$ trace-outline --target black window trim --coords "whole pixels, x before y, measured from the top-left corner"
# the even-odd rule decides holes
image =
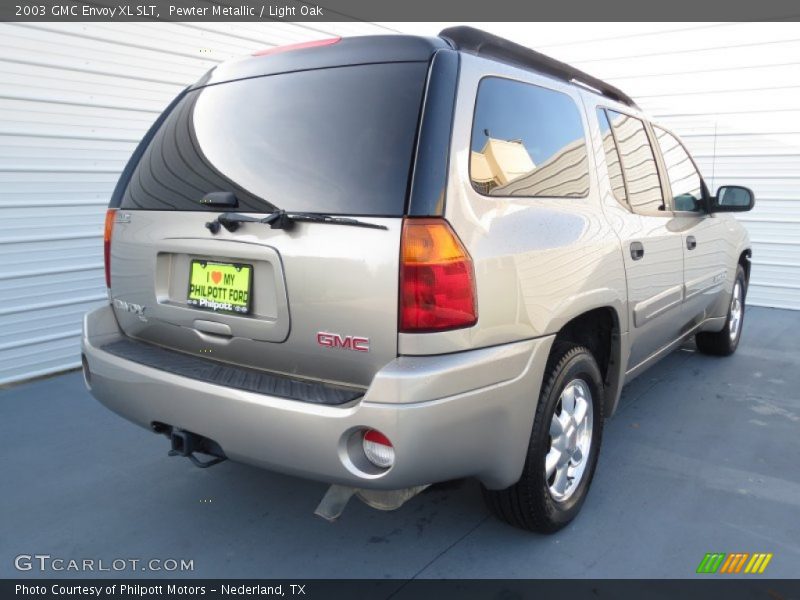
[[[458,52],[448,49],[439,49],[433,55],[429,64],[418,121],[406,201],[405,216],[443,216],[446,207],[452,134],[460,72],[460,56]]]
[[[493,199],[548,199],[571,200],[585,200],[590,197],[592,189],[591,167],[589,160],[590,141],[587,137],[587,124],[584,120],[584,114],[578,102],[574,97],[562,90],[509,76],[492,74],[482,76],[477,83],[475,90],[475,96],[472,107],[470,125],[470,136],[468,148],[470,152],[468,160],[468,176],[472,190],[480,196]],[[499,79],[539,88],[564,95],[575,105],[582,128],[587,157],[587,173],[588,185],[586,193],[581,196],[535,196],[517,195],[509,196],[485,194],[476,187],[472,178],[471,167],[471,154],[475,117],[481,84],[488,79]]]

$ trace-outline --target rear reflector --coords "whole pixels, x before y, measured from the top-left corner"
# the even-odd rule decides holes
[[[477,322],[474,273],[470,256],[446,220],[439,218],[425,219],[408,219],[404,220],[401,247],[400,298],[400,331],[405,332],[430,332],[469,327]]]
[[[104,257],[105,279],[107,288],[111,288],[110,259],[110,250],[114,224],[116,217],[117,209],[108,209],[106,214],[104,228]]]
[[[339,37],[332,38],[281,46],[264,49],[253,53],[253,56],[264,56],[308,48],[332,45],[337,43],[342,39]]]
[[[363,443],[364,452],[368,460],[374,465],[381,468],[388,468],[393,465],[395,458],[394,448],[388,438],[383,434],[376,430],[371,429],[364,432]]]

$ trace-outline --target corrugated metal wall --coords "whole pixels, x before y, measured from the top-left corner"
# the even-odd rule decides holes
[[[102,258],[102,226],[105,208],[116,181],[135,145],[166,104],[185,86],[194,81],[217,62],[266,47],[340,35],[358,35],[388,32],[384,27],[367,24],[112,24],[2,23],[0,31],[0,266],[0,384],[79,365],[79,337],[82,314],[105,299]]]
[[[100,24],[0,24],[0,206],[0,384],[76,366],[81,314],[104,299],[101,233],[104,209],[116,180],[135,144],[163,107],[184,86],[219,61],[264,47],[326,37],[386,32],[387,27],[367,24]],[[752,233],[755,265],[749,300],[754,304],[800,309],[800,29],[797,24],[767,23],[759,24],[542,24],[486,25],[489,29],[541,50],[619,85],[686,140],[712,184],[739,183],[753,187],[758,197],[757,210],[741,217]],[[435,35],[441,26],[395,23],[388,28]]]

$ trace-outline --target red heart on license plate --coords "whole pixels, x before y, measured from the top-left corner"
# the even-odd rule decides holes
[[[211,274],[211,278],[215,284],[217,284],[221,281],[222,277],[222,273],[219,271],[212,271]]]

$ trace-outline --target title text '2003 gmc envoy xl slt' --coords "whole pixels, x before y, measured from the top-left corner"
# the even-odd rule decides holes
[[[330,40],[267,51],[216,67],[174,99],[138,146],[113,193],[105,224],[105,262],[110,304],[86,314],[82,345],[85,380],[94,397],[127,419],[170,438],[172,452],[205,467],[226,458],[332,484],[316,512],[335,519],[353,493],[375,508],[395,508],[429,484],[466,477],[477,477],[495,514],[515,526],[548,533],[561,528],[576,516],[587,494],[598,457],[604,419],[614,414],[623,384],[693,335],[700,351],[724,356],[735,351],[741,333],[751,254],[747,233],[729,213],[753,208],[753,192],[738,186],[721,186],[712,197],[690,155],[675,134],[649,121],[626,94],[606,83],[522,46],[468,27],[455,27],[434,38],[383,36]]]

